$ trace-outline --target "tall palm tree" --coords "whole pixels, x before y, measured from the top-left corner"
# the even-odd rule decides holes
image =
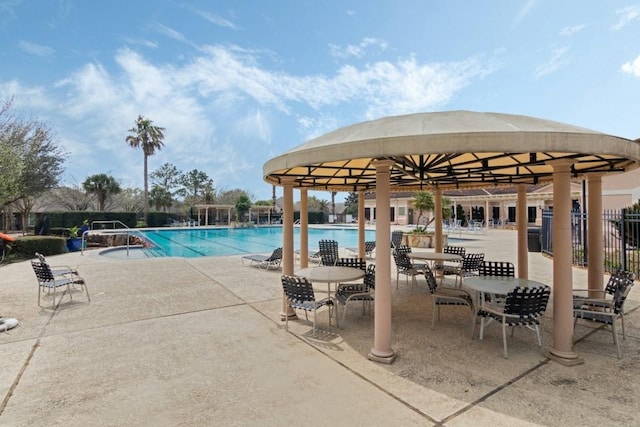
[[[163,141],[165,128],[154,126],[151,120],[139,115],[134,127],[129,129],[130,135],[126,137],[126,142],[133,148],[141,148],[144,156],[144,213],[145,223],[147,220],[149,211],[148,192],[148,157],[154,154],[156,150],[160,150],[164,144]]]
[[[121,192],[121,188],[117,181],[112,176],[105,174],[97,174],[88,177],[83,183],[82,185],[85,191],[96,195],[98,199],[98,210],[102,213],[105,209],[105,203],[108,196],[112,194],[117,194]]]

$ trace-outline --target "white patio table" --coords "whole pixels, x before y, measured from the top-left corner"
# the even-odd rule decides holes
[[[295,275],[306,278],[311,282],[323,282],[327,283],[327,288],[328,296],[331,297],[331,284],[336,283],[347,282],[363,278],[365,275],[365,271],[357,268],[338,266],[320,266],[316,267],[313,267],[301,269],[295,272]]]

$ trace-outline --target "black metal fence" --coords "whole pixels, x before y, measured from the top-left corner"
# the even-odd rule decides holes
[[[603,212],[603,234],[602,232],[604,267],[605,271],[611,272],[617,269],[623,269],[635,273],[637,278],[640,273],[640,213],[630,211],[626,209],[620,210],[608,210]],[[587,214],[582,212],[572,212],[572,234],[573,264],[586,267],[588,262],[587,227]],[[553,210],[544,210],[542,216],[541,241],[541,249],[543,253],[553,255]]]

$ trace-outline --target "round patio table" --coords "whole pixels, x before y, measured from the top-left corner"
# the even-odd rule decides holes
[[[331,283],[337,283],[346,282],[363,278],[365,275],[365,271],[357,268],[338,266],[320,266],[316,267],[313,267],[301,269],[295,272],[295,275],[306,278],[311,282],[326,282],[329,296],[331,296]]]

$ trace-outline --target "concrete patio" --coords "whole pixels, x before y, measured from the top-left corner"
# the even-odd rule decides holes
[[[89,285],[91,303],[79,289],[52,311],[50,298],[45,296],[42,309],[37,306],[37,284],[29,262],[0,266],[0,315],[20,319],[20,326],[0,335],[3,366],[0,372],[0,425],[134,426],[291,425],[337,425],[558,426],[639,425],[640,367],[640,291],[634,288],[627,303],[626,340],[621,340],[623,358],[618,360],[610,331],[579,321],[575,349],[586,361],[583,365],[568,368],[544,358],[531,331],[519,329],[509,341],[509,359],[503,359],[500,327],[489,327],[483,341],[470,339],[470,312],[463,307],[443,307],[441,320],[431,329],[431,300],[423,278],[413,287],[402,278],[398,291],[393,284],[393,348],[399,355],[392,365],[380,365],[366,359],[373,342],[373,317],[363,313],[357,304],[351,305],[341,329],[329,328],[326,310],[319,313],[317,335],[311,335],[311,324],[302,317],[289,323],[289,334],[279,318],[282,296],[279,272],[241,266],[240,256],[218,258],[115,260],[90,252],[49,257],[50,264],[76,266]],[[486,260],[516,260],[516,235],[514,231],[492,230],[462,243],[469,252],[484,252]],[[529,253],[529,278],[551,284],[553,262],[539,253]],[[586,271],[574,268],[574,287],[586,287]],[[550,342],[549,321],[543,338]],[[551,316],[551,302],[546,317]]]

